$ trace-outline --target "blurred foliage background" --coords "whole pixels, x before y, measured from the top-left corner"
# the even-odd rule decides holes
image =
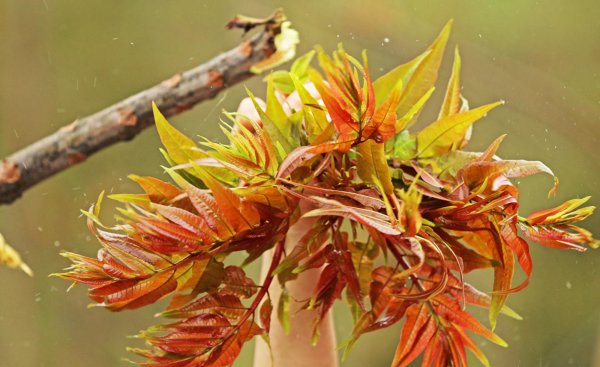
[[[232,47],[240,41],[240,32],[226,32],[222,26],[237,13],[264,17],[281,5],[302,36],[301,53],[318,43],[331,50],[341,41],[353,54],[368,48],[372,73],[377,75],[417,55],[428,45],[449,18],[456,19],[449,47],[460,44],[463,61],[463,92],[473,107],[502,98],[508,103],[476,126],[470,149],[482,149],[500,134],[509,133],[499,154],[504,157],[545,161],[563,181],[556,199],[545,199],[552,179],[538,176],[520,182],[523,213],[556,204],[568,198],[593,194],[592,204],[600,202],[600,73],[600,8],[595,0],[503,1],[438,0],[368,1],[357,0],[309,1],[112,0],[77,2],[65,0],[0,0],[0,156],[5,156],[81,116],[85,116]],[[38,185],[13,205],[0,207],[0,230],[35,271],[35,278],[0,267],[0,365],[22,367],[45,366],[118,366],[127,354],[124,347],[136,342],[124,338],[155,322],[153,308],[115,314],[99,309],[88,310],[83,287],[66,294],[66,282],[46,276],[68,265],[58,254],[62,249],[93,255],[97,249],[78,210],[89,207],[101,190],[126,192],[134,188],[126,179],[127,173],[161,175],[158,135],[150,129],[128,144],[119,144],[92,157],[89,161]],[[525,317],[523,321],[501,319],[497,331],[510,345],[508,350],[493,346],[483,346],[495,366],[600,366],[600,252],[568,253],[533,246],[534,274],[530,287],[510,299],[508,304]],[[172,121],[187,134],[220,138],[217,127],[221,108],[234,110],[244,91],[240,85]],[[389,366],[398,338],[398,326],[363,337],[343,366]],[[339,342],[349,335],[351,327],[344,304],[335,308]],[[452,60],[449,49],[436,98],[430,105],[439,105]],[[250,366],[253,347],[248,345],[236,366]],[[265,94],[259,77],[245,83],[259,95]],[[600,236],[600,214],[588,221],[586,226]],[[437,106],[421,117],[421,125],[437,114]]]

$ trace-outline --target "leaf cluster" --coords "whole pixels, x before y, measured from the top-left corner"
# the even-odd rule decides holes
[[[508,295],[524,288],[530,280],[533,264],[526,239],[547,247],[581,251],[598,245],[589,232],[575,225],[592,213],[593,207],[581,207],[588,198],[571,200],[559,206],[523,217],[519,215],[518,189],[509,179],[553,171],[540,162],[501,159],[495,155],[504,137],[497,138],[484,152],[463,151],[470,137],[472,125],[502,102],[471,108],[461,94],[459,52],[455,50],[454,66],[437,119],[418,132],[410,130],[433,91],[450,30],[450,22],[424,53],[373,81],[365,54],[361,63],[340,48],[330,56],[320,49],[299,58],[289,71],[279,71],[267,77],[266,104],[248,93],[256,118],[246,112],[226,113],[222,131],[230,142],[223,144],[207,141],[197,144],[170,125],[155,107],[154,113],[171,183],[151,177],[130,176],[144,192],[109,196],[125,205],[118,212],[118,224],[108,228],[99,219],[102,197],[87,214],[89,227],[102,246],[96,259],[70,253],[65,254],[74,264],[60,277],[89,286],[89,297],[100,306],[116,311],[139,308],[170,296],[170,303],[161,315],[174,321],[153,327],[140,334],[151,346],[146,350],[133,350],[147,359],[143,366],[231,366],[245,342],[260,334],[267,339],[273,311],[287,329],[290,297],[283,296],[274,306],[268,290],[275,277],[283,288],[308,269],[320,269],[320,276],[309,300],[303,300],[303,308],[317,310],[314,339],[318,338],[318,326],[336,300],[346,298],[355,320],[354,330],[345,344],[347,352],[361,335],[404,321],[392,366],[406,366],[422,354],[422,366],[465,366],[468,349],[485,365],[490,364],[470,335],[475,333],[502,347],[507,344],[493,332],[499,314],[521,318],[505,305]],[[270,251],[273,255],[265,278],[257,282],[247,276],[242,267]],[[484,269],[493,273],[492,292],[481,292],[464,280],[465,274]],[[315,218],[314,224],[298,238],[294,248],[287,252],[283,245],[290,228],[302,218]],[[468,313],[467,304],[488,309],[490,329]],[[226,258],[235,251],[246,254],[242,266],[227,265]],[[525,273],[525,280],[515,285],[513,279],[517,266]],[[310,66],[316,55],[321,71]]]

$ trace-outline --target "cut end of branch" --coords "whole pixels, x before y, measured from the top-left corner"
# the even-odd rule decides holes
[[[296,53],[296,46],[299,42],[298,32],[290,27],[291,23],[287,19],[282,9],[277,9],[270,17],[264,18],[255,18],[238,15],[226,24],[227,29],[239,28],[244,30],[244,34],[258,26],[264,26],[266,32],[270,32],[274,38],[275,52],[266,59],[259,62],[252,67],[250,71],[255,74],[259,74],[266,70],[271,69],[293,59]]]
[[[258,26],[274,26],[278,27],[287,19],[282,9],[280,8],[275,11],[272,15],[266,18],[255,18],[242,15],[237,15],[226,24],[226,29],[231,29],[238,28],[244,30],[244,34]]]
[[[0,184],[12,184],[20,180],[21,176],[21,170],[19,166],[13,162],[7,159],[1,161],[0,166]]]

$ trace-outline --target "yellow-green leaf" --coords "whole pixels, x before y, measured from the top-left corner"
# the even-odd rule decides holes
[[[378,143],[372,140],[368,140],[358,145],[358,153],[360,156],[357,161],[358,176],[366,182],[373,183],[373,176],[377,177],[387,195],[393,193],[394,188],[385,156],[384,143]]]
[[[108,198],[122,203],[129,203],[139,205],[145,207],[149,206],[150,200],[147,194],[113,194],[108,196]]]
[[[423,53],[412,60],[404,64],[398,66],[374,81],[373,86],[375,92],[376,102],[377,105],[381,104],[387,97],[393,88],[400,82],[401,82],[404,87],[408,82],[419,65],[429,54],[431,50],[428,50]]]
[[[306,130],[308,134],[309,142],[313,143],[316,138],[322,133],[329,124],[327,120],[326,113],[323,108],[319,106],[318,102],[308,91],[304,86],[301,80],[294,75],[290,74],[291,79],[303,105],[303,113],[305,121]]]
[[[275,90],[273,82],[270,79],[267,84],[267,96],[266,109],[265,113],[277,126],[280,131],[285,134],[289,136],[290,132],[291,125],[288,121],[288,118],[284,110],[275,93]]]
[[[438,156],[449,151],[455,143],[463,138],[465,132],[473,123],[486,115],[492,109],[504,103],[505,102],[496,102],[468,111],[445,117],[432,123],[419,132],[417,136],[417,149],[419,157],[426,157]]]
[[[155,122],[161,141],[171,159],[177,164],[183,164],[201,158],[207,157],[206,154],[198,150],[196,145],[193,141],[173,127],[166,119],[159,110],[154,101],[152,104]]]
[[[162,143],[166,150],[167,155],[162,151],[170,165],[184,165],[202,158],[208,158],[209,155],[197,147],[193,141],[170,124],[162,114],[153,101],[153,112],[158,133]],[[226,169],[218,167],[211,167],[206,169],[211,172],[216,177],[223,182],[231,182],[235,180],[235,175]],[[185,169],[183,175],[187,178],[189,177],[191,182],[197,183],[193,175],[193,170],[189,169]]]
[[[23,262],[18,252],[7,243],[5,242],[4,237],[0,233],[0,263],[10,268],[14,269],[19,268],[29,276],[33,276],[33,272],[27,264]]]
[[[396,133],[398,133],[405,129],[410,122],[412,121],[415,116],[419,114],[422,109],[431,96],[435,89],[435,87],[431,87],[407,112],[400,118],[395,122],[395,129]]]
[[[422,198],[422,193],[417,190],[415,185],[416,181],[414,181],[408,189],[399,191],[399,196],[403,203],[402,223],[404,224],[406,236],[415,236],[420,231],[423,221],[422,217],[419,210]]]
[[[398,107],[398,115],[403,116],[426,93],[434,86],[438,76],[438,72],[443,56],[446,44],[451,30],[452,20],[450,20],[441,31],[439,35],[429,48],[429,52],[416,67],[410,78],[405,84],[403,95]],[[408,125],[409,127],[416,119],[417,115]]]
[[[311,50],[302,56],[297,58],[291,66],[290,73],[298,78],[302,82],[308,80],[308,74],[307,72],[311,62],[316,52],[315,50]]]
[[[449,80],[444,99],[438,118],[439,119],[454,114],[459,113],[461,105],[460,90],[460,80],[461,60],[459,52],[458,45],[455,49],[455,56],[451,76]]]

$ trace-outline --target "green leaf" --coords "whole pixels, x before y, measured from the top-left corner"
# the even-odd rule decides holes
[[[281,293],[278,304],[277,311],[277,315],[279,322],[280,322],[285,334],[289,336],[291,328],[290,325],[290,297],[287,289],[283,286]]]
[[[294,86],[292,81],[289,75],[289,72],[285,70],[278,70],[269,74],[263,81],[269,81],[273,83],[276,89],[283,92],[283,93],[290,94],[294,92]]]
[[[314,57],[316,50],[311,50],[305,54],[295,60],[291,67],[290,71],[291,75],[293,75],[303,82],[308,79],[308,74],[307,72],[310,66],[310,63]]]
[[[293,93],[296,89],[295,84],[292,79],[292,75],[294,77],[302,83],[308,80],[308,70],[310,66],[310,63],[314,57],[316,51],[312,50],[307,53],[297,58],[292,65],[290,71],[279,70],[272,73],[263,80],[272,82],[275,88],[287,94]]]
[[[260,117],[264,127],[264,129],[271,139],[271,141],[276,145],[278,141],[287,153],[289,152],[299,145],[298,139],[296,139],[290,135],[286,135],[285,130],[285,126],[282,126],[271,119],[267,114],[260,106],[256,100],[253,94],[247,89],[245,90],[251,99]]]
[[[416,156],[416,136],[411,135],[406,129],[396,136],[393,148],[393,158],[395,158],[404,161],[412,159]]]
[[[417,136],[417,140],[418,156],[426,158],[435,156],[439,156],[449,151],[456,142],[462,139],[467,128],[475,122],[486,115],[492,109],[504,103],[500,102],[492,103],[472,110],[445,117],[432,123],[419,132]]]

